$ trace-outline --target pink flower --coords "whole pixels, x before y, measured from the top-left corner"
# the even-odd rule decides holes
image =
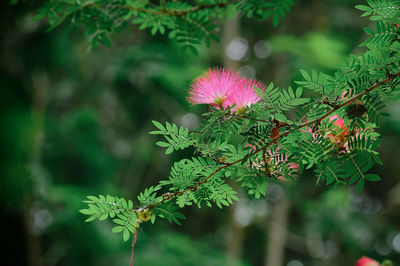
[[[208,73],[195,79],[191,86],[189,93],[188,101],[193,104],[208,104],[218,108],[226,108],[229,106],[234,106],[231,110],[240,113],[248,106],[257,103],[260,99],[255,91],[254,86],[265,91],[265,86],[259,81],[252,79],[241,78],[238,73],[236,73],[228,69],[220,69],[210,69]]]
[[[215,106],[225,106],[226,108],[225,102],[229,95],[233,94],[237,90],[241,83],[239,75],[228,69],[210,69],[208,73],[195,79],[191,86],[189,93],[188,101],[193,104],[209,104]]]
[[[246,106],[249,107],[253,104],[257,103],[260,99],[255,90],[254,87],[256,87],[262,90],[265,90],[265,86],[260,82],[256,80],[252,79],[248,80],[243,77],[240,81],[240,85],[233,93],[229,95],[224,105],[227,106],[231,106],[235,105],[232,110],[240,113],[244,110]]]
[[[347,129],[344,122],[344,119],[339,118],[339,116],[337,115],[333,115],[335,116],[330,116],[329,118],[329,122],[335,121],[333,123],[333,125],[335,125],[344,133],[342,134],[347,134]]]
[[[335,121],[332,124],[336,127],[333,127],[331,132],[328,136],[330,140],[340,144],[341,145],[345,144],[347,141],[346,137],[348,133],[347,127],[345,126],[344,119],[339,118],[339,115],[329,116],[329,122]]]
[[[329,118],[329,122],[332,122],[332,126],[330,128],[326,128],[324,132],[325,132],[324,137],[329,139],[333,143],[334,143],[339,150],[339,153],[349,153],[351,148],[349,146],[352,139],[354,143],[355,138],[366,138],[370,136],[374,139],[374,129],[370,127],[362,129],[360,128],[356,128],[350,131],[346,126],[343,118],[341,118],[337,115],[333,115],[324,121],[326,122]],[[312,127],[307,127],[304,129],[300,129],[301,132],[308,133],[312,134],[313,140],[316,142],[321,133],[319,130],[313,131]]]
[[[338,115],[334,115],[329,117],[329,122],[335,121],[332,124],[335,126],[332,129],[332,130],[327,136],[332,140],[339,135],[342,137],[348,134],[348,131],[346,125],[345,127],[344,119],[340,118],[339,117]],[[304,129],[300,129],[301,132],[308,132],[312,134],[314,139],[316,138],[316,134],[317,133],[313,132],[312,127],[307,127]],[[307,122],[308,120],[304,121]]]
[[[349,99],[350,93],[349,91],[344,91],[341,95],[340,100],[342,101],[347,100],[348,97]]]
[[[365,257],[362,257],[357,261],[355,266],[380,266],[380,264],[376,261],[367,257],[363,256]]]

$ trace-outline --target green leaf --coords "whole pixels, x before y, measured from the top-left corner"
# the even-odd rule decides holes
[[[78,211],[81,212],[83,214],[90,215],[94,213],[94,210],[90,209],[82,209]]]
[[[158,141],[157,143],[156,141],[156,145],[162,147],[169,147],[172,145],[170,144],[162,141]]]
[[[113,219],[113,222],[117,224],[125,226],[126,225],[126,221],[124,221],[120,219]]]
[[[362,178],[361,177],[357,184],[356,189],[357,193],[360,194],[361,194],[362,191],[364,187],[364,179]]]
[[[273,16],[273,26],[276,27],[279,23],[279,14],[277,13],[276,12]]]
[[[372,36],[375,35],[375,32],[371,29],[367,27],[365,27],[363,28],[366,33]]]
[[[172,124],[166,121],[166,128],[160,123],[154,120],[153,123],[160,131],[151,131],[150,134],[154,134],[163,135],[166,141],[160,141],[156,142],[156,145],[165,148],[167,148],[165,152],[166,154],[170,154],[175,150],[184,149],[194,144],[192,140],[188,129],[183,127],[179,127],[175,124]]]
[[[165,127],[159,122],[158,121],[152,120],[152,122],[156,127],[162,131],[166,131]]]
[[[365,179],[369,180],[370,181],[380,181],[381,179],[378,175],[374,174],[367,174],[366,176],[365,174]]]
[[[364,5],[356,5],[355,8],[363,11],[371,11],[373,10],[369,7]]]
[[[124,229],[124,227],[122,226],[116,226],[112,228],[112,232],[114,233],[118,233],[123,231]]]
[[[167,155],[172,153],[174,149],[173,146],[170,146],[167,150],[166,148],[165,154],[167,154]]]
[[[130,235],[128,230],[126,229],[124,229],[123,232],[123,239],[125,242],[129,239]]]

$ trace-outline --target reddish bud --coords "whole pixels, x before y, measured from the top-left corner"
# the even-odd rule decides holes
[[[370,258],[364,256],[362,257],[357,261],[355,266],[380,266],[380,264],[376,261]]]

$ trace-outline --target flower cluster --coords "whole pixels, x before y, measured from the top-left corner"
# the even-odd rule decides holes
[[[350,133],[346,127],[344,119],[339,117],[338,115],[333,115],[328,118],[325,122],[327,121],[332,122],[333,120],[332,126],[327,131],[324,135],[324,137],[328,138],[331,142],[336,144],[341,150],[343,149],[347,149],[349,136]],[[314,140],[316,140],[319,133],[319,131],[315,131],[312,127],[309,127],[305,129],[300,129],[300,131],[305,132],[311,133]]]
[[[354,138],[365,138],[368,136],[372,136],[372,138],[375,138],[377,134],[375,132],[373,126],[370,125],[364,129],[360,129],[358,128],[354,129],[350,129],[345,125],[345,120],[337,115],[332,115],[324,121],[322,123],[328,122],[332,124],[324,130],[324,138],[329,139],[338,149],[340,153],[346,153],[350,152],[349,143],[350,140],[354,140]],[[315,131],[310,127],[305,130],[301,129],[302,132],[309,132],[312,136],[315,141],[318,135],[322,132],[318,130]]]
[[[216,108],[224,109],[231,105],[233,111],[240,113],[243,112],[245,108],[257,103],[260,99],[255,91],[254,86],[265,91],[265,86],[260,82],[256,80],[243,78],[239,74],[227,69],[221,69],[218,68],[214,69],[210,69],[206,74],[199,77],[191,84],[191,88],[189,92],[188,101],[193,104],[208,104]]]
[[[332,124],[333,126],[327,135],[329,139],[333,142],[338,144],[341,147],[347,147],[348,136],[349,132],[346,126],[343,118],[339,118],[339,115],[329,116],[329,122],[333,122]]]

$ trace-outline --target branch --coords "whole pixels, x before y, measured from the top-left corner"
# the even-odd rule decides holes
[[[263,157],[264,165],[266,175],[269,176],[271,174],[269,170],[266,156],[266,148],[264,148],[263,150],[262,148],[262,153]]]
[[[152,205],[146,207],[146,208],[151,209],[152,209],[168,201],[173,198],[180,196],[189,191],[193,191],[197,190],[199,186],[206,182],[212,177],[216,174],[223,169],[235,164],[239,163],[242,159],[239,159],[235,161],[230,163],[226,163],[225,165],[221,166],[204,179],[200,181],[194,185],[187,188],[185,190],[179,191],[172,193],[168,192],[161,195],[162,199],[162,200]]]
[[[378,82],[374,85],[368,88],[364,91],[356,95],[355,95],[343,103],[336,106],[332,109],[320,117],[316,119],[309,121],[299,125],[298,129],[302,128],[309,125],[319,122],[333,113],[338,110],[353,103],[356,99],[358,99],[372,91],[383,85],[388,83],[398,76],[400,76],[400,72],[399,72],[395,74],[389,74],[388,76],[385,80]]]
[[[187,10],[181,11],[176,11],[178,10],[171,11],[178,16],[182,16],[188,14],[188,13],[192,13],[196,12],[200,10],[211,8],[224,7],[230,4],[231,3],[227,2],[225,3],[207,4],[198,6]]]
[[[352,97],[341,104],[335,107],[323,115],[318,118],[301,124],[297,127],[293,129],[289,130],[273,139],[273,140],[262,147],[254,151],[249,157],[252,157],[262,151],[265,151],[267,148],[276,143],[282,138],[286,137],[291,133],[304,127],[309,126],[316,123],[320,123],[324,119],[336,111],[344,107],[349,105],[354,102],[354,101],[371,92],[383,85],[388,83],[400,75],[400,71],[399,73],[389,75],[385,80],[378,82],[374,85],[368,88],[364,91]],[[147,208],[152,209],[172,199],[182,195],[189,191],[194,191],[198,189],[202,184],[206,183],[209,179],[222,170],[228,167],[236,164],[242,161],[244,159],[239,159],[229,163],[227,163],[221,166],[204,179],[200,181],[194,185],[187,188],[181,191],[173,192],[175,193],[168,192],[161,195],[162,200],[154,204],[146,207]]]
[[[114,6],[115,8],[128,10],[162,16],[163,15],[167,15],[171,16],[180,17],[187,15],[189,13],[193,13],[206,9],[219,8],[224,7],[230,4],[229,2],[222,3],[208,4],[207,4],[196,6],[186,10],[169,10],[165,8],[165,1],[161,1],[161,10],[154,9],[138,8],[126,5],[116,5]],[[82,8],[93,7],[100,9],[104,7],[98,4],[91,3],[86,5]]]
[[[226,162],[222,161],[218,158],[216,158],[212,157],[209,153],[205,153],[201,151],[198,151],[198,153],[206,157],[207,157],[215,162],[219,164],[227,164]]]
[[[262,122],[271,124],[272,122],[267,120],[259,119],[251,117],[244,115],[235,115],[235,117],[246,119],[255,121],[260,122]]]
[[[134,226],[134,229],[135,231],[131,246],[131,256],[129,265],[132,266],[133,266],[134,250],[135,245],[136,243],[137,237],[137,233],[138,227],[136,226]]]

